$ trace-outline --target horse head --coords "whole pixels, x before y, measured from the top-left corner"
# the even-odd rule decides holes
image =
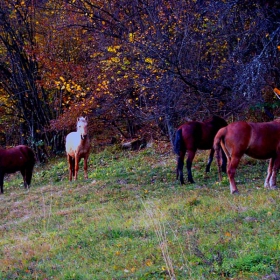
[[[82,140],[85,140],[87,137],[88,130],[87,127],[87,117],[83,118],[85,117],[79,117],[77,120],[77,132],[79,132]]]

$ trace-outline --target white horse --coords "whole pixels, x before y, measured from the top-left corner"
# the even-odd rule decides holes
[[[87,117],[79,117],[77,120],[77,131],[69,133],[66,137],[66,148],[67,158],[69,169],[69,180],[72,181],[72,176],[74,176],[74,180],[77,180],[77,176],[79,168],[79,163],[82,157],[84,160],[84,178],[88,180],[87,167],[87,163],[90,151],[90,140],[88,135],[87,122]]]

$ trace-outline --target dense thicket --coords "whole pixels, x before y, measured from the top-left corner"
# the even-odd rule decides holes
[[[92,131],[106,139],[112,136],[119,138],[128,138],[142,136],[164,137],[171,140],[174,130],[179,123],[187,119],[204,119],[213,114],[229,117],[233,120],[244,118],[259,120],[271,119],[278,114],[279,101],[272,89],[280,87],[279,72],[280,6],[278,1],[233,1],[129,0],[108,1],[102,0],[64,0],[57,1],[29,0],[25,1],[9,0],[0,0],[0,58],[1,130],[8,144],[25,141],[34,146],[42,153],[42,145],[50,147],[53,152],[63,148],[63,136],[66,130],[72,129],[77,115],[86,114],[91,118]]]

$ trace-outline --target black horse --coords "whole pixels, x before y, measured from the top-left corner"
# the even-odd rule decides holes
[[[32,149],[24,145],[20,145],[9,149],[0,149],[0,190],[3,194],[3,187],[4,175],[7,173],[15,173],[16,171],[20,171],[23,177],[25,189],[30,186],[32,177],[33,170],[36,160],[35,155]]]
[[[175,137],[174,146],[175,153],[178,155],[177,162],[177,179],[180,178],[181,185],[184,184],[183,171],[185,153],[188,152],[188,157],[186,162],[187,166],[188,178],[188,182],[194,183],[191,170],[192,163],[195,156],[195,154],[198,149],[203,150],[207,150],[211,149],[208,161],[206,168],[206,172],[210,172],[210,166],[213,160],[214,152],[213,145],[213,141],[216,134],[220,128],[227,126],[227,122],[223,119],[217,116],[213,116],[212,118],[203,122],[193,121],[187,122],[182,125],[177,129]],[[226,167],[227,161],[226,157],[223,153],[222,157],[223,161],[222,166],[222,170],[226,172]]]

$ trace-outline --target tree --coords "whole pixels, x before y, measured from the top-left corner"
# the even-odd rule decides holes
[[[266,1],[214,1],[120,0],[116,1],[74,0],[48,1],[5,1],[1,7],[0,51],[3,56],[0,64],[2,103],[6,118],[3,123],[12,122],[14,117],[7,117],[15,110],[17,120],[21,119],[22,135],[30,135],[33,143],[40,143],[41,139],[55,150],[59,147],[63,148],[63,136],[74,124],[77,116],[85,114],[90,115],[92,130],[96,134],[105,132],[107,137],[119,134],[125,138],[133,138],[148,133],[172,140],[175,128],[186,119],[204,119],[213,114],[243,118],[250,113],[252,117],[254,111],[263,111],[271,115],[280,108],[272,89],[279,87],[279,11],[278,2]],[[253,115],[257,120],[259,113]]]
[[[2,105],[6,107],[6,113],[15,115],[13,119],[19,124],[19,131],[15,130],[13,134],[19,138],[22,144],[27,143],[36,149],[40,160],[43,153],[39,153],[39,147],[41,146],[44,127],[47,126],[51,117],[50,112],[44,91],[39,88],[40,81],[39,68],[36,55],[35,13],[36,11],[33,1],[2,1],[0,9],[0,38],[1,48],[4,54],[1,64],[2,79],[1,80],[1,92],[5,94],[5,101]]]
[[[276,20],[279,16],[279,10],[276,2],[258,1],[253,3],[249,1],[207,1],[124,1],[80,1],[66,1],[77,12],[84,15],[83,23],[76,23],[80,27],[85,28],[95,37],[101,40],[104,46],[113,48],[119,46],[115,56],[119,62],[109,66],[106,71],[116,69],[114,73],[118,73],[120,77],[116,78],[123,82],[123,77],[130,77],[130,83],[129,91],[134,96],[131,101],[124,103],[131,114],[139,120],[148,122],[152,120],[166,133],[172,138],[174,127],[186,117],[199,119],[214,113],[226,116],[230,114],[236,117],[243,114],[253,104],[264,104],[262,93],[264,86],[273,88],[278,79],[276,74],[280,60],[276,54],[279,37],[279,25]],[[119,96],[122,101],[127,98],[127,91],[116,91],[116,83],[109,91],[114,96]],[[129,67],[123,65],[126,60]]]

